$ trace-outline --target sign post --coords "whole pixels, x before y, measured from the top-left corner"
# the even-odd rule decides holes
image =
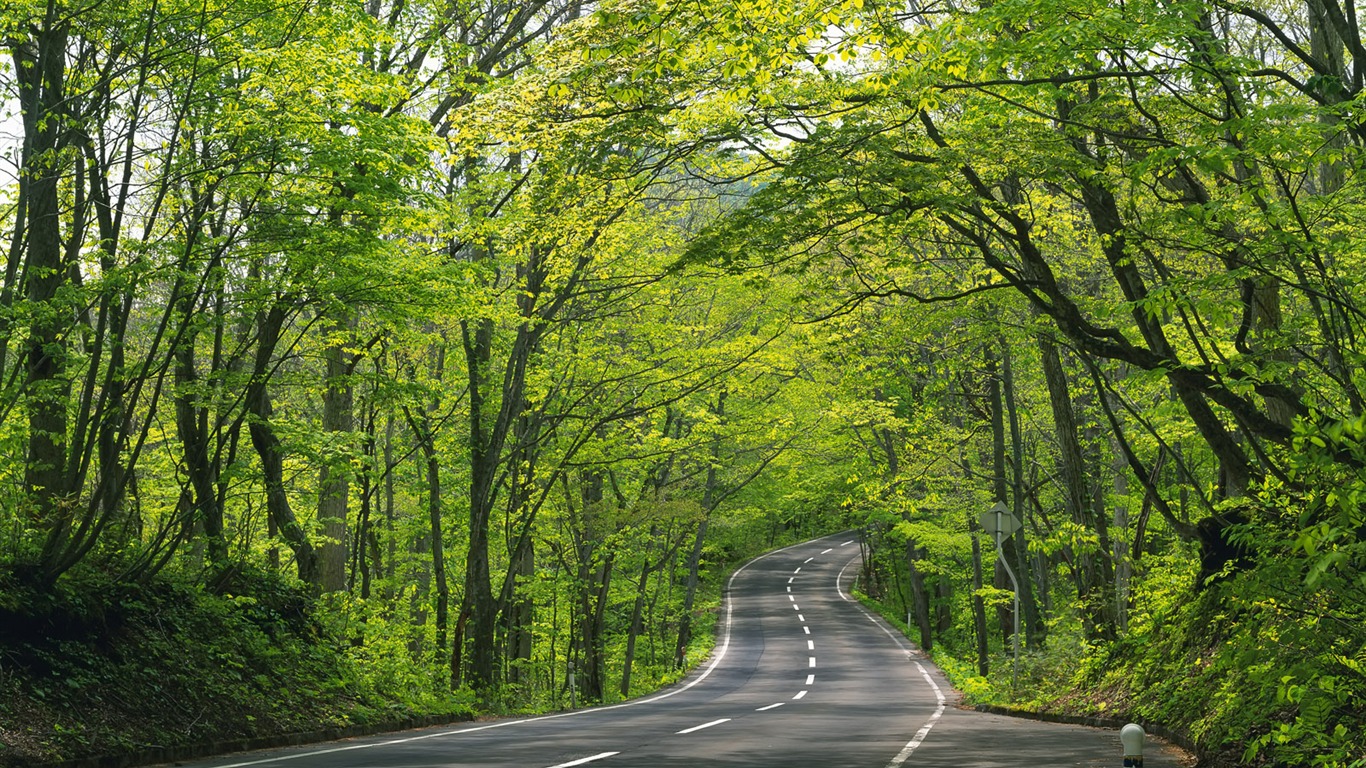
[[[1017,578],[1003,554],[1003,540],[1022,527],[1020,519],[1014,515],[1004,503],[998,500],[991,508],[979,516],[979,522],[984,531],[994,537],[998,561],[1003,565],[1014,589],[1014,605],[1013,648],[1014,654],[1013,673],[1013,686],[1018,686],[1018,667],[1020,644],[1020,588]]]

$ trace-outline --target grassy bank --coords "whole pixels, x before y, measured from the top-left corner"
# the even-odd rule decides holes
[[[112,587],[101,581],[66,581],[56,592],[40,593],[11,583],[0,586],[0,766],[18,766],[97,755],[126,755],[152,749],[307,732],[413,718],[462,719],[474,712],[468,696],[444,691],[417,664],[374,664],[376,648],[358,648],[320,619],[316,604],[290,585],[263,573],[236,578],[234,590],[216,594],[166,581],[142,587]]]

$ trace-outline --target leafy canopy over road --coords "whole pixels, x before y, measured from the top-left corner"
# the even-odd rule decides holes
[[[1355,7],[1336,2],[1021,0],[973,3],[425,0],[26,2],[0,10],[7,172],[0,183],[5,269],[0,289],[0,610],[1,709],[22,725],[0,732],[0,760],[138,748],[165,735],[113,737],[80,713],[133,674],[114,658],[166,599],[253,637],[239,673],[270,699],[283,667],[318,648],[315,696],[349,690],[355,701],[317,719],[351,723],[374,713],[540,709],[576,700],[614,700],[671,680],[703,649],[719,568],[781,540],[854,526],[867,546],[861,585],[980,700],[1150,718],[1187,731],[1204,750],[1250,764],[1360,765],[1366,675],[1366,382],[1363,378],[1362,100],[1366,63]],[[999,500],[1025,523],[1000,549],[1018,576],[1026,658],[1019,686],[1002,660],[1014,627],[1012,586],[974,521]],[[243,709],[240,719],[178,729],[188,741],[273,732],[286,719]]]

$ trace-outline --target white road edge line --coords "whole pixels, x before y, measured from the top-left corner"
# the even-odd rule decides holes
[[[807,690],[802,690],[793,696],[793,700],[799,700],[803,698],[807,694]]]
[[[837,575],[836,584],[836,591],[842,600],[847,601],[852,601],[852,598],[845,594],[841,586],[842,579],[845,572],[858,558],[854,558],[849,561],[840,571]]]
[[[350,751],[408,743],[436,738],[460,736],[465,734],[547,720],[577,716],[595,712],[601,712],[656,702],[682,693],[703,682],[719,665],[724,658],[729,647],[732,625],[733,602],[729,594],[734,581],[746,568],[758,561],[806,544],[803,542],[769,552],[754,558],[735,570],[727,582],[725,601],[726,606],[725,631],[721,644],[714,653],[711,662],[697,678],[671,691],[650,697],[608,706],[500,722],[486,725],[363,744],[355,744],[323,750],[310,750],[284,755],[223,765],[215,768],[239,768]]]
[[[783,706],[784,702],[781,702],[769,705],[754,710],[759,712],[771,710]]]
[[[569,768],[616,755],[621,752],[606,752],[576,760],[551,766],[550,768]]]
[[[678,731],[676,734],[688,734],[694,732],[730,721],[730,718],[722,718],[706,723]]]
[[[917,732],[909,743],[888,763],[887,768],[899,768],[925,739],[933,726],[940,718],[945,710],[945,697],[941,690],[920,662],[916,662],[916,666],[925,679],[934,690],[938,703],[937,708],[927,721]]]
[[[899,768],[923,742],[936,722],[941,718],[945,710],[946,699],[942,691],[919,660],[915,662],[916,667],[933,690],[937,700],[937,708],[902,750],[887,764],[886,768]],[[874,623],[902,650],[910,657],[912,652],[900,639],[888,629],[884,622],[878,621],[875,617],[856,602],[855,607]],[[849,561],[839,573],[836,580],[836,591],[843,600],[852,601],[851,597],[847,596],[841,588],[841,580],[846,569],[855,562],[856,558]],[[814,666],[814,657],[811,657],[812,666]]]

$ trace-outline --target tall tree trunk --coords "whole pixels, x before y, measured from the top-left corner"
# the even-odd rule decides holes
[[[623,698],[629,697],[637,640],[642,630],[643,613],[647,594],[648,583],[652,568],[650,558],[659,534],[657,525],[652,525],[646,546],[642,556],[642,563],[633,604],[623,662],[623,671],[619,690]]]
[[[533,655],[535,604],[526,590],[535,573],[535,548],[529,536],[519,541],[515,548],[510,565],[514,582],[510,604],[505,610],[508,614],[508,656],[511,661],[509,681],[513,683],[530,682],[530,677],[523,668],[531,662]]]
[[[1016,390],[1012,357],[1009,342],[1003,336],[1001,340],[1002,360],[1002,380],[1004,400],[1009,423],[1012,461],[1012,510],[1022,524],[1009,541],[1009,551],[1021,588],[1021,603],[1027,648],[1039,649],[1044,646],[1046,638],[1046,626],[1041,616],[1036,598],[1028,552],[1028,533],[1029,523],[1025,495],[1026,480],[1023,476],[1024,458],[1023,436],[1016,404]]]
[[[679,628],[674,656],[674,667],[681,670],[686,664],[687,649],[692,639],[692,615],[698,583],[700,563],[708,525],[708,517],[704,516],[699,522],[691,551],[688,559],[683,606],[679,621]],[[708,482],[709,488],[714,482],[714,470],[708,470]]]
[[[698,525],[696,537],[688,562],[688,572],[685,590],[684,602],[674,656],[674,666],[680,670],[685,666],[687,650],[692,638],[692,614],[699,578],[700,563],[709,519],[717,503],[717,491],[718,475],[716,469],[720,449],[713,443],[705,483],[702,503],[703,516]],[[723,419],[726,411],[727,392],[722,389],[712,410],[718,419]]]
[[[268,514],[294,555],[299,579],[315,590],[320,586],[320,570],[316,551],[293,513],[284,484],[283,449],[271,423],[273,409],[268,390],[269,373],[286,314],[284,306],[277,301],[260,316],[258,324],[258,344],[254,368],[246,397],[247,407],[252,416],[249,427],[251,438],[261,462]]]
[[[462,622],[468,617],[472,621],[469,659],[463,664],[461,679],[477,690],[488,690],[495,684],[495,604],[492,593],[489,557],[489,528],[495,492],[494,482],[501,457],[501,442],[493,432],[499,427],[489,411],[494,409],[487,392],[494,328],[492,321],[484,319],[462,323],[470,396],[470,441],[469,534],[461,612]]]
[[[426,472],[428,491],[428,512],[431,541],[430,547],[433,583],[436,591],[435,626],[438,658],[442,657],[447,647],[448,616],[449,610],[449,585],[445,568],[442,516],[440,469],[439,457],[428,439],[423,446],[426,457]]]
[[[1127,479],[1129,471],[1121,449],[1112,436],[1112,471],[1114,475],[1114,489],[1115,499],[1113,516],[1114,532],[1112,540],[1115,580],[1115,613],[1117,630],[1121,633],[1128,633],[1128,607],[1132,566],[1129,545],[1129,513],[1130,497]]]
[[[317,516],[322,529],[323,540],[319,548],[321,590],[326,593],[347,590],[346,566],[349,559],[347,533],[350,481],[349,450],[335,450],[325,457],[320,469]],[[345,443],[354,426],[353,403],[353,387],[350,381],[352,353],[347,352],[347,343],[356,322],[354,312],[343,309],[328,324],[329,343],[324,351],[327,378],[323,398],[322,427],[326,438],[334,443]]]
[[[981,550],[979,534],[982,530],[975,512],[969,511],[967,515],[969,535],[971,540],[972,572],[973,595],[971,599],[978,670],[980,676],[987,677],[990,668],[987,635],[987,622],[984,602],[981,596],[983,585]],[[973,477],[972,464],[965,449],[960,449],[960,461],[965,479]],[[955,409],[952,419],[955,427],[961,430],[963,426],[960,409]]]
[[[906,542],[906,555],[911,586],[914,618],[920,637],[919,645],[924,652],[929,653],[933,645],[933,634],[930,615],[930,603],[924,576],[916,565],[917,561],[923,558],[923,552],[912,539]]]
[[[986,611],[980,593],[983,587],[983,575],[980,537],[976,534],[981,530],[975,519],[975,516],[970,514],[970,533],[972,552],[972,574],[974,594],[972,603],[978,672],[980,676],[985,677],[989,674],[989,660]]]
[[[1065,371],[1056,344],[1042,334],[1038,338],[1045,379],[1049,393],[1059,451],[1058,468],[1063,484],[1064,498],[1071,521],[1087,530],[1095,530],[1090,523],[1083,461],[1077,425]],[[1104,638],[1111,632],[1106,623],[1107,606],[1103,598],[1104,587],[1101,580],[1095,554],[1087,551],[1075,552],[1068,550],[1073,562],[1074,582],[1082,609],[1086,633],[1091,638]]]
[[[228,554],[224,528],[223,510],[219,502],[217,463],[210,460],[207,426],[207,410],[198,400],[197,390],[200,386],[195,360],[195,334],[190,333],[175,350],[174,378],[176,386],[175,402],[176,430],[182,449],[182,456],[193,495],[193,516],[205,535],[211,570],[216,574],[227,567]],[[192,310],[188,295],[182,303],[182,314],[187,322]]]
[[[67,275],[62,246],[60,188],[62,177],[62,128],[67,122],[63,112],[68,23],[57,19],[61,6],[50,2],[41,28],[11,49],[24,128],[20,173],[26,183],[27,249],[22,272],[28,300],[35,309],[27,332],[25,389],[28,414],[28,440],[24,484],[35,513],[35,527],[47,537],[44,552],[56,552],[69,532],[70,520],[64,500],[67,496],[67,412],[70,383],[67,379],[67,342],[63,333],[69,323],[54,302]],[[49,563],[41,563],[39,571],[47,571]],[[53,578],[54,573],[42,573],[42,578]]]
[[[1006,467],[1006,440],[1005,417],[1002,400],[1000,371],[994,350],[989,342],[984,348],[992,438],[993,495],[996,502],[1005,505],[1009,494]],[[1000,555],[993,558],[993,586],[1000,590],[1013,592],[1013,586],[1002,561],[1014,557],[1012,537],[1003,537]],[[998,603],[997,608],[998,627],[1005,647],[1009,648],[1015,620],[1013,601],[1009,603]],[[995,556],[995,539],[990,542]]]

